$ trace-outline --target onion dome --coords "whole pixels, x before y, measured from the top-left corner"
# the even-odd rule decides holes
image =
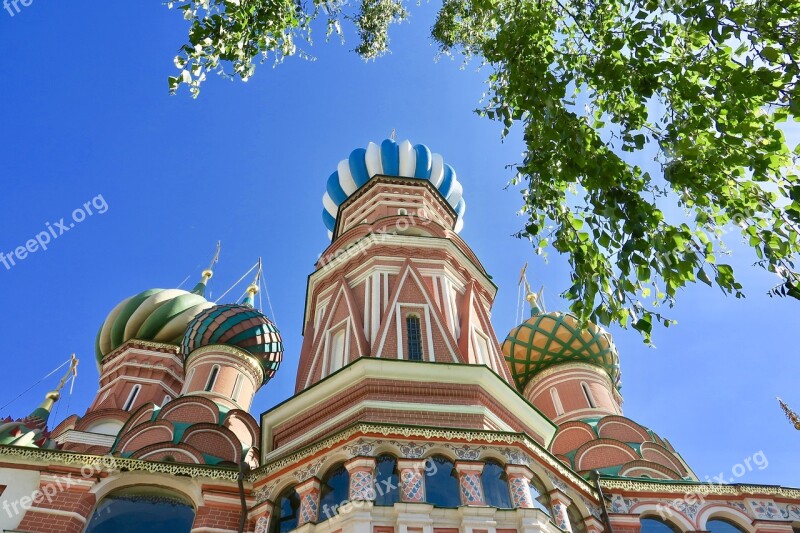
[[[217,305],[204,310],[193,319],[187,327],[181,343],[181,348],[184,358],[188,358],[192,352],[200,347],[217,344],[232,346],[242,349],[254,357],[264,371],[263,385],[272,378],[280,365],[283,353],[282,338],[278,329],[268,317],[253,307],[253,297],[258,290],[254,284],[248,287],[248,295],[241,304],[229,304]]]
[[[218,260],[219,248],[218,243],[217,252],[209,268],[203,271],[201,280],[192,291],[176,289],[149,289],[123,300],[108,314],[97,336],[95,350],[98,367],[105,356],[129,340],[135,339],[179,345],[189,322],[203,310],[213,307],[213,303],[206,301],[205,291],[208,280],[214,275],[211,267]]]
[[[609,333],[591,322],[582,327],[579,320],[573,315],[556,312],[546,313],[536,305],[536,296],[530,293],[528,298],[531,303],[531,317],[510,331],[502,346],[502,351],[518,387],[521,391],[536,374],[546,369],[563,363],[574,362],[586,363],[600,367],[607,373],[616,387],[620,388],[619,360],[617,350]]]
[[[9,417],[0,421],[0,444],[6,445],[53,449],[57,447],[55,442],[51,441],[47,425],[48,420],[53,404],[59,399],[60,395],[58,391],[50,391],[42,404],[29,415],[23,419],[13,420]]]
[[[9,417],[0,420],[0,445],[6,445],[41,448],[46,449],[56,449],[59,445],[50,439],[50,434],[47,428],[48,420],[55,402],[59,400],[61,390],[71,375],[76,375],[78,360],[73,354],[69,362],[69,368],[55,389],[47,393],[44,402],[29,415],[21,419],[13,420]]]
[[[351,195],[376,175],[398,176],[428,180],[435,186],[458,215],[454,231],[459,232],[463,226],[463,218],[466,206],[462,197],[463,189],[457,178],[455,170],[445,162],[440,154],[434,153],[424,144],[413,145],[407,140],[398,144],[392,139],[386,139],[380,145],[370,142],[366,148],[357,148],[351,152],[348,159],[342,160],[327,181],[327,190],[323,197],[323,220],[331,238],[340,205]]]

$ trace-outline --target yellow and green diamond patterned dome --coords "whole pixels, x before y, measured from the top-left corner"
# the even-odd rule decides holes
[[[511,331],[502,345],[503,354],[519,389],[523,390],[534,376],[546,369],[563,363],[576,362],[591,364],[602,368],[609,376],[616,387],[620,388],[620,378],[618,354],[610,334],[591,322],[581,328],[580,321],[573,315],[556,312],[546,313],[537,307],[534,300],[531,311],[531,317]]]

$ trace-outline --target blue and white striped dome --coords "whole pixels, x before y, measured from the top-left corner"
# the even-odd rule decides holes
[[[429,180],[436,187],[458,215],[454,231],[459,232],[463,226],[463,218],[466,206],[462,197],[463,189],[457,178],[455,170],[443,160],[441,154],[433,153],[425,144],[412,145],[408,139],[398,144],[394,140],[386,139],[379,146],[370,142],[366,149],[358,148],[352,151],[348,159],[342,160],[327,182],[327,190],[323,197],[323,219],[330,238],[334,229],[339,207],[346,199],[376,175],[401,176]]]

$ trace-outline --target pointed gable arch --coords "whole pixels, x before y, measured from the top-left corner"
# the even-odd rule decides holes
[[[380,322],[381,325],[371,351],[375,357],[382,357],[386,349],[391,346],[397,346],[397,357],[401,358],[405,350],[402,342],[403,336],[403,318],[401,314],[402,307],[418,307],[424,316],[427,342],[423,344],[426,355],[425,360],[434,358],[448,362],[465,362],[460,355],[457,343],[446,326],[447,323],[422,276],[410,260],[406,259],[401,269]]]
[[[360,307],[356,304],[356,300],[353,292],[344,276],[340,275],[335,283],[325,312],[319,327],[315,329],[312,350],[313,357],[306,375],[305,386],[329,374],[330,362],[329,335],[340,327],[344,328],[346,341],[344,357],[341,366],[345,365],[359,357],[370,355],[370,348],[365,336],[362,316]]]

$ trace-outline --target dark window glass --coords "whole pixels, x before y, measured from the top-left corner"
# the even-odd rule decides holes
[[[407,317],[406,321],[408,342],[408,360],[419,361],[423,360],[422,347],[422,342],[420,328],[420,319],[416,317]]]
[[[213,390],[217,377],[219,370],[219,366],[214,365],[210,374],[205,390],[207,393]]]
[[[397,469],[397,461],[392,455],[382,455],[377,458],[375,488],[375,505],[380,506],[391,506],[400,501],[399,486],[399,477]]]
[[[181,498],[146,490],[141,492],[120,491],[119,493],[110,495],[102,500],[93,513],[86,529],[86,533],[137,533],[144,531],[151,533],[190,533],[195,515],[194,507]]]
[[[496,462],[492,461],[486,462],[481,476],[486,504],[490,506],[501,508],[512,508],[507,477],[502,466]]]
[[[341,464],[330,469],[322,481],[318,522],[322,522],[334,517],[338,512],[338,507],[349,501],[349,474],[346,468]]]
[[[441,456],[435,456],[430,459],[425,478],[425,490],[427,499],[427,503],[440,507],[459,507],[461,504],[458,480],[454,465],[449,459]]]
[[[706,530],[712,533],[742,533],[742,530],[737,526],[730,522],[726,520],[720,519],[713,519],[708,521],[706,526]]]
[[[274,514],[270,524],[270,533],[285,533],[297,528],[299,514],[300,502],[299,497],[293,486],[281,494],[275,502]]]
[[[643,518],[640,520],[641,526],[641,533],[680,533],[680,530],[668,523],[656,518]]]

